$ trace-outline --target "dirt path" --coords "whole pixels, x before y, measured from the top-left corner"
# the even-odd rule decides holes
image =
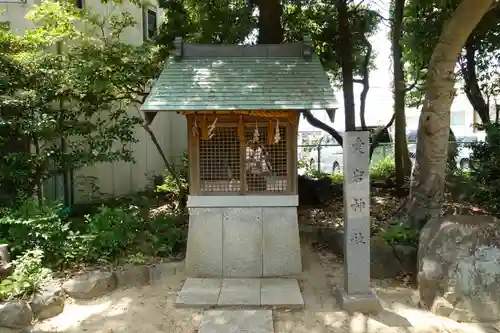
[[[339,308],[332,294],[332,285],[343,284],[343,267],[337,258],[325,252],[315,251],[307,240],[303,246],[304,271],[300,283],[306,307],[301,311],[274,310],[274,324],[276,333],[383,333],[391,332],[412,333],[433,333],[438,332],[455,333],[485,333],[484,329],[478,325],[459,324],[451,320],[435,316],[425,311],[417,309],[415,299],[415,291],[410,288],[393,281],[374,281],[374,288],[381,299],[386,310],[377,316],[349,315]],[[202,317],[202,311],[191,309],[179,309],[174,307],[176,296],[181,287],[184,277],[182,273],[165,279],[152,286],[115,291],[110,295],[93,301],[68,303],[64,312],[60,315],[35,326],[36,332],[93,333],[157,333],[161,332],[176,333],[196,333]],[[488,333],[497,331],[488,328]],[[0,333],[13,332],[0,330]]]
[[[183,282],[184,276],[180,274],[173,276],[167,277],[153,286],[148,286],[115,291],[111,294],[103,298],[88,302],[74,302],[67,304],[65,310],[61,315],[34,326],[43,332],[86,333],[117,333],[121,332],[134,333],[157,333],[161,332],[176,333],[193,333],[197,332],[202,315],[202,311],[196,310],[175,308],[175,300]]]
[[[436,332],[459,333],[471,333],[498,332],[490,326],[485,326],[478,324],[461,324],[449,319],[436,316],[429,312],[418,309],[415,290],[396,281],[386,280],[373,280],[373,287],[380,298],[385,310],[375,316],[365,316],[361,314],[350,316],[338,306],[332,294],[335,285],[343,285],[343,263],[333,255],[326,252],[313,250],[311,246],[307,243],[302,246],[305,268],[302,281],[303,295],[306,307],[303,311],[295,313],[283,311],[275,311],[275,333],[321,333],[325,332],[346,333],[366,333],[411,332],[432,333]]]

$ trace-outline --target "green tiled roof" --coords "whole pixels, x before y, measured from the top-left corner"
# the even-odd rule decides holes
[[[235,45],[231,46],[208,46],[204,49],[199,45],[189,54],[189,47],[178,53],[186,52],[181,56],[169,58],[163,71],[154,85],[150,94],[142,106],[142,111],[252,110],[276,110],[333,109],[338,107],[327,76],[319,60],[316,55],[302,56],[302,52],[291,52],[297,50],[296,43],[292,46],[274,45],[274,51],[263,45],[243,47]],[[277,51],[276,47],[280,47],[282,51]]]

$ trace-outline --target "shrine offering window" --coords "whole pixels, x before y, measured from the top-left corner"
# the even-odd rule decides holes
[[[241,188],[240,148],[240,144],[237,138],[237,127],[226,127],[222,128],[216,128],[213,137],[207,140],[199,139],[199,152],[200,182],[201,192],[240,192]]]
[[[293,168],[292,158],[295,158],[294,149],[295,145],[291,145],[291,124],[286,121],[263,119],[259,121],[247,122],[235,121],[233,116],[233,121],[221,121],[210,127],[212,119],[206,121],[207,125],[196,124],[192,140],[197,163],[191,167],[197,170],[191,174],[192,182],[196,182],[197,192],[202,195],[238,194],[242,195],[269,194],[285,194],[293,192],[292,180],[296,173]],[[203,126],[210,128],[204,130]]]

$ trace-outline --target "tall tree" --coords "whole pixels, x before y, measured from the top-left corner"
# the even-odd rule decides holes
[[[337,0],[339,32],[339,50],[341,62],[342,74],[342,79],[345,120],[345,131],[354,131],[356,126],[355,123],[355,112],[354,89],[353,66],[353,51],[351,26],[349,20],[348,0]]]
[[[396,184],[398,197],[406,195],[409,188],[409,181],[411,174],[411,161],[410,161],[406,135],[405,97],[407,87],[403,65],[403,52],[401,43],[403,19],[404,14],[405,0],[393,0],[391,4],[391,36],[393,63],[393,77],[395,125],[395,156]]]
[[[281,21],[283,11],[282,7],[281,0],[253,0],[256,5],[257,5],[259,13],[258,26],[259,33],[258,34],[258,44],[279,44],[283,42],[284,35],[283,28]]]
[[[500,6],[495,6],[484,15],[477,26],[473,30],[467,39],[458,58],[460,70],[458,72],[462,88],[473,108],[478,114],[483,123],[489,122],[489,97],[498,92],[498,85],[497,64],[500,57],[500,51],[497,46],[500,42]],[[418,83],[409,95],[408,101],[411,106],[421,105],[424,96],[426,67],[430,60],[434,48],[440,35],[440,29],[450,18],[462,0],[448,0],[444,2],[437,2],[433,0],[410,1],[405,11],[405,31],[404,35],[405,57],[412,80],[417,79]],[[425,17],[428,24],[422,24],[421,17]]]
[[[226,44],[234,44],[243,43],[256,26],[256,21],[252,14],[252,7],[244,0],[212,0],[208,1],[188,0],[160,0],[159,5],[165,10],[165,21],[161,26],[156,40],[158,44],[163,46],[172,47],[175,37],[183,37],[186,41],[201,43]]]
[[[420,116],[417,142],[416,163],[414,168],[410,192],[409,211],[409,222],[415,226],[422,228],[429,219],[439,218],[444,197],[444,191],[450,120],[450,108],[455,95],[455,69],[457,58],[471,33],[495,1],[491,0],[462,0],[457,8],[443,27],[440,36],[431,56],[427,72],[425,97],[422,111]]]

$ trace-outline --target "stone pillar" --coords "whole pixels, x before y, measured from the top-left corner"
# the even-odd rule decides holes
[[[347,312],[376,312],[382,309],[378,298],[370,287],[370,182],[369,165],[370,159],[369,152],[370,148],[369,131],[361,132],[345,132],[343,138],[343,168],[344,182],[343,186],[344,208],[344,286],[338,288],[337,293],[339,303]]]

